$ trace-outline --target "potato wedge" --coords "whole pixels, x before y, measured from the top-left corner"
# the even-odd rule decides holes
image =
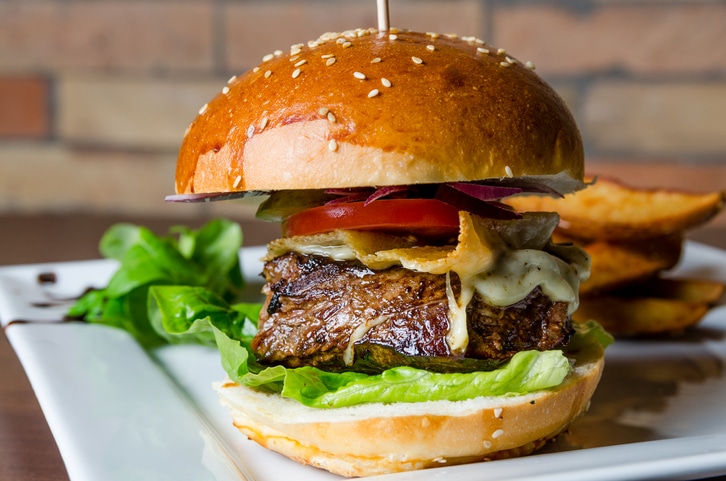
[[[642,241],[625,243],[600,241],[587,244],[582,246],[591,258],[590,278],[579,287],[581,295],[607,292],[637,282],[654,277],[657,273],[671,268],[676,265],[680,257],[682,245],[682,239],[680,235],[672,235]]]
[[[705,223],[723,208],[726,197],[726,192],[692,193],[661,189],[648,190],[629,187],[615,180],[600,178],[593,184],[583,190],[558,199],[544,196],[520,196],[508,198],[506,202],[519,211],[551,211],[558,212],[561,218],[559,228],[565,235],[582,239],[595,240],[617,240],[639,239],[661,236],[683,231]]]
[[[711,306],[718,304],[722,299],[726,290],[726,284],[720,282],[700,279],[689,279],[659,278],[657,277],[641,283],[630,285],[619,292],[615,292],[614,294],[625,297],[649,297],[667,299],[674,299],[689,302],[702,303]]]
[[[709,310],[710,306],[704,303],[683,301],[678,299],[638,298],[630,298],[611,296],[594,297],[582,298],[578,309],[573,315],[573,320],[580,322],[595,320],[601,324],[608,332],[617,337],[640,337],[662,335],[679,335],[687,328],[697,324]]]

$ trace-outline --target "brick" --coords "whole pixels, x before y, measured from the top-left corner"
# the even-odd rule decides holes
[[[709,73],[726,71],[726,8],[723,3],[709,2],[663,4],[659,2],[631,5],[615,2],[597,5],[585,11],[555,5],[521,4],[511,7],[502,2],[493,14],[494,35],[492,40],[495,45],[505,48],[523,60],[532,60],[543,75],[567,75],[600,72],[622,71],[643,74]]]
[[[226,78],[189,81],[174,79],[165,80],[111,76],[91,76],[69,75],[61,78],[58,87],[58,128],[60,139],[72,143],[96,146],[103,145],[135,149],[160,149],[175,150],[179,147],[185,130],[202,106],[226,85]]]
[[[158,3],[113,1],[97,2],[66,2],[35,0],[31,2],[8,1],[0,3],[0,69],[70,69],[83,68],[149,70],[209,69],[213,63],[212,2],[162,2]]]
[[[39,77],[0,77],[0,138],[25,138],[30,139],[35,138],[42,139],[49,135],[50,120],[49,111],[49,83],[46,79]]]
[[[70,213],[89,212],[185,218],[199,216],[209,217],[228,214],[239,219],[253,219],[257,201],[195,204],[164,203],[164,196],[174,193],[174,174],[177,155],[170,153],[157,154],[94,150],[75,150],[52,144],[38,146],[28,145],[0,145],[0,205],[0,212],[20,214],[41,213]]]
[[[600,152],[622,153],[637,152],[643,155],[726,157],[726,138],[724,127],[724,113],[726,109],[726,82],[691,83],[687,84],[614,81],[601,81],[592,87],[584,101],[583,118],[580,127],[584,130],[589,146]]]
[[[375,2],[331,1],[295,1],[291,2],[249,2],[229,4],[224,10],[225,28],[226,68],[231,71],[246,70],[260,63],[263,56],[277,49],[286,50],[292,45],[316,39],[325,32],[378,26]],[[478,35],[482,33],[484,17],[482,2],[471,0],[449,1],[444,8],[440,1],[404,1],[390,2],[390,24],[395,27],[421,31],[458,32],[464,35]]]

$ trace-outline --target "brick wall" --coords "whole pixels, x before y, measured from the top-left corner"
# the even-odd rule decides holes
[[[172,191],[175,156],[184,130],[199,109],[229,78],[257,64],[266,52],[318,37],[324,31],[375,26],[376,16],[374,0],[73,0],[0,0],[0,213],[83,212],[177,216],[252,214],[253,205],[178,206],[165,204],[161,199]],[[409,29],[475,35],[537,65],[537,71],[557,89],[573,110],[584,136],[590,172],[617,175],[637,184],[676,186],[684,183],[703,190],[726,189],[726,5],[723,1],[581,0],[389,0],[392,25]]]

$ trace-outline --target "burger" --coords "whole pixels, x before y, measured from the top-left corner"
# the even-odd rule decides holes
[[[178,157],[175,201],[208,201],[264,194],[257,217],[281,223],[282,237],[268,244],[263,269],[265,301],[249,349],[252,368],[230,369],[231,377],[216,387],[240,431],[259,444],[295,460],[347,476],[364,476],[525,455],[545,445],[587,408],[603,367],[603,345],[580,333],[569,317],[578,306],[578,285],[589,276],[589,258],[576,246],[554,244],[550,238],[558,219],[555,213],[516,213],[500,200],[518,194],[560,195],[583,188],[583,146],[577,126],[562,100],[534,71],[533,66],[474,37],[394,30],[362,29],[332,34],[267,55],[259,66],[234,78],[203,108],[187,130]]]

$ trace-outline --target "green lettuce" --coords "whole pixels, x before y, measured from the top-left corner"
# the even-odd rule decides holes
[[[499,369],[466,373],[436,373],[409,367],[396,367],[375,375],[352,372],[331,373],[311,367],[289,368],[279,366],[264,368],[257,363],[251,351],[250,344],[256,329],[256,315],[259,311],[259,305],[241,304],[229,305],[220,297],[207,292],[202,288],[179,286],[153,286],[151,290],[150,316],[158,328],[166,330],[173,336],[213,336],[220,353],[223,367],[231,379],[239,383],[294,399],[305,405],[318,408],[340,407],[373,402],[417,402],[435,400],[464,400],[482,396],[518,395],[554,387],[560,384],[570,371],[570,361],[561,350],[520,352]],[[613,339],[594,322],[579,327],[572,344],[579,349],[593,343],[604,347]]]
[[[184,227],[173,227],[168,236],[158,236],[146,227],[129,224],[116,224],[107,230],[100,241],[99,250],[104,257],[119,261],[120,265],[105,288],[90,291],[77,300],[68,312],[68,316],[124,329],[130,332],[144,347],[153,347],[169,341],[165,332],[155,330],[147,315],[148,290],[151,285],[179,285],[202,286],[230,302],[240,298],[244,284],[239,262],[239,253],[242,243],[242,231],[238,224],[218,218],[195,230]],[[207,342],[212,338],[207,332]]]

